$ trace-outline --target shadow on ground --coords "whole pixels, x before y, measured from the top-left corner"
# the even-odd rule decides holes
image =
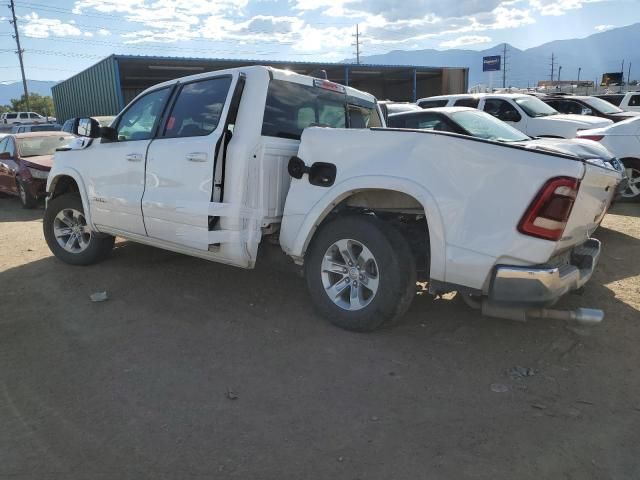
[[[396,328],[366,335],[337,330],[313,312],[302,280],[289,260],[271,251],[256,271],[247,271],[121,241],[108,261],[91,267],[70,267],[49,256],[0,272],[2,315],[0,322],[0,475],[24,478],[285,478],[449,479],[632,478],[640,472],[637,452],[640,382],[638,375],[638,312],[618,298],[606,285],[637,273],[638,264],[600,270],[581,296],[568,296],[560,306],[588,306],[607,310],[606,324],[589,330],[549,321],[520,323],[482,318],[458,300],[418,296],[404,322]],[[638,240],[613,231],[602,231],[608,242],[637,248]],[[508,370],[517,365],[534,369],[534,377],[510,376]],[[90,293],[106,290],[110,299],[102,303],[89,302]]]

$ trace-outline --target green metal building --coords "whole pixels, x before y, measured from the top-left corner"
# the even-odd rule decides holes
[[[115,115],[138,94],[152,85],[179,77],[205,72],[251,65],[265,65],[306,74],[319,70],[326,70],[329,80],[366,91],[381,99],[389,99],[397,101],[414,101],[419,98],[435,95],[463,93],[468,89],[468,68],[414,66],[272,61],[139,56],[133,55],[111,55],[83,71],[59,83],[51,88],[58,121],[63,121],[73,117]]]

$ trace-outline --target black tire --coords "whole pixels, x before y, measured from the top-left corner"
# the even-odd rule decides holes
[[[333,324],[347,330],[362,332],[368,332],[396,323],[408,309],[416,293],[416,266],[410,247],[402,235],[390,225],[372,215],[354,215],[338,217],[322,225],[309,246],[305,259],[305,276],[309,292],[317,310]],[[365,246],[375,258],[378,282],[377,291],[367,305],[358,310],[347,310],[336,304],[329,296],[324,286],[322,274],[322,264],[326,253],[335,242],[346,239],[353,240]],[[346,284],[350,283],[349,277],[345,274]]]
[[[632,177],[634,178],[638,178],[638,172],[640,172],[640,160],[636,159],[623,159],[621,161],[629,177],[629,170],[633,170]],[[640,194],[633,195],[632,189],[627,189],[624,193],[631,196],[621,196],[619,199],[620,202],[640,202]],[[640,187],[640,185],[636,183],[636,189]],[[631,178],[628,179],[631,180]]]
[[[100,262],[110,255],[115,239],[113,236],[95,232],[91,232],[88,244],[84,250],[74,253],[66,250],[59,244],[54,232],[54,223],[57,215],[61,212],[72,209],[84,214],[84,211],[81,199],[77,194],[64,194],[49,201],[44,215],[43,224],[43,228],[45,239],[50,249],[55,256],[66,263],[74,265],[88,265]]]
[[[32,195],[29,192],[20,178],[17,178],[16,181],[18,190],[18,194],[22,207],[26,209],[33,209],[37,204],[37,199]]]

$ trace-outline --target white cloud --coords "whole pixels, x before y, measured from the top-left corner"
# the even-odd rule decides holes
[[[33,12],[22,17],[21,27],[26,37],[41,38],[46,38],[50,36],[58,36],[62,37],[67,36],[78,36],[82,35],[82,31],[77,27],[69,23],[65,23],[58,19],[40,18],[37,13]]]
[[[564,15],[567,11],[579,9],[585,5],[591,3],[597,3],[607,0],[530,0],[529,3],[532,8],[544,16],[559,16]]]
[[[359,23],[365,52],[372,53],[381,48],[419,48],[427,40],[441,39],[440,47],[448,48],[492,41],[486,32],[515,28],[534,23],[537,15],[562,15],[586,4],[603,0],[275,0],[289,3],[291,13],[287,15],[256,15],[249,11],[249,0],[76,0],[72,8],[75,13],[96,13],[122,20],[135,27],[132,32],[118,35],[125,43],[138,44],[151,42],[174,43],[192,40],[203,39],[257,48],[263,44],[279,44],[297,52],[343,58],[352,52],[354,25]],[[67,35],[73,35],[73,27],[81,34],[80,30],[70,22],[62,23],[68,31]],[[113,34],[104,28],[92,32],[97,36],[108,36]],[[40,35],[52,30],[40,26]]]
[[[453,48],[458,48],[464,46],[486,43],[490,42],[491,38],[487,36],[469,35],[471,36],[462,36],[452,40],[445,41],[440,43],[440,47],[448,49]]]
[[[611,29],[616,27],[613,25],[606,24],[604,25],[599,25],[595,27],[595,30],[599,32],[603,32]]]

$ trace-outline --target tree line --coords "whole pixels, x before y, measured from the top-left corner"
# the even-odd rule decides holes
[[[10,105],[0,105],[0,113],[11,112],[30,111],[38,113],[44,116],[51,116],[55,117],[55,110],[52,97],[50,96],[44,96],[37,93],[29,93],[29,108],[27,108],[27,104],[25,96],[23,95],[18,99],[10,99]]]

